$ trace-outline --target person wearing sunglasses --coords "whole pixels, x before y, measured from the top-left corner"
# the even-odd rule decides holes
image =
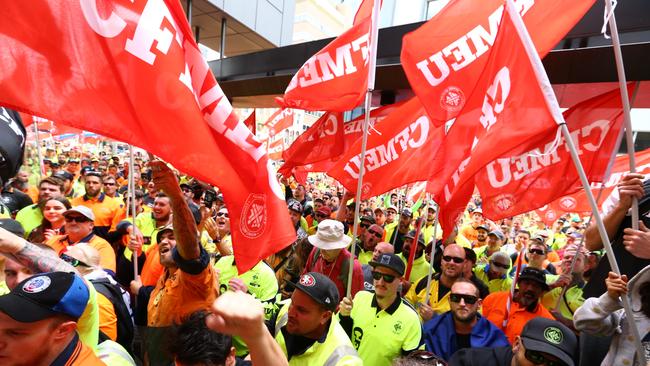
[[[497,251],[490,256],[487,264],[480,264],[475,267],[473,271],[477,278],[487,285],[490,293],[502,291],[507,291],[511,288],[512,278],[507,274],[511,266],[511,259],[505,252]]]
[[[535,236],[529,241],[525,251],[523,261],[524,267],[528,266],[542,270],[547,277],[547,282],[550,283],[554,282],[558,278],[556,269],[555,269],[554,265],[547,260],[548,252],[548,247],[546,246],[544,238],[540,236]],[[518,253],[511,255],[512,263],[516,263],[518,258]],[[514,269],[511,270],[511,275],[514,276]]]
[[[358,292],[352,301],[345,296],[340,303],[340,313],[341,325],[351,339],[365,365],[382,366],[391,366],[394,359],[418,349],[421,344],[422,333],[419,318],[415,310],[402,299],[398,291],[405,269],[404,263],[396,254],[382,254],[377,261],[371,261],[373,279],[375,293],[364,291]]]
[[[375,247],[372,253],[372,257],[371,261],[376,261],[384,254],[394,254],[394,247],[390,243],[384,242],[379,242]],[[367,291],[374,292],[374,288],[373,267],[369,264],[363,264],[362,268],[364,279],[364,289]]]
[[[357,244],[357,257],[359,261],[363,266],[369,263],[373,256],[373,253],[376,246],[381,240],[383,236],[384,232],[383,228],[376,224],[368,225],[363,234],[358,235],[360,240]]]
[[[423,277],[414,283],[409,289],[405,297],[410,303],[416,306],[421,318],[425,321],[431,319],[434,315],[443,313],[450,310],[449,297],[449,293],[452,285],[457,279],[462,277],[465,268],[466,254],[465,250],[457,244],[449,244],[444,248],[441,263],[441,272],[432,276],[431,283],[429,301],[425,304],[428,276]]]
[[[439,356],[447,362],[458,349],[469,348],[510,346],[504,333],[488,320],[480,315],[481,300],[478,287],[470,281],[461,278],[452,285],[450,296],[450,311],[436,316],[424,324],[423,336],[426,350]]]
[[[482,309],[482,314],[505,333],[511,343],[514,344],[517,336],[521,334],[525,324],[531,319],[538,317],[543,317],[549,319],[555,319],[552,315],[541,303],[541,297],[549,290],[544,273],[539,269],[531,267],[526,267],[521,272],[515,285],[519,286],[512,297],[510,291],[505,291],[492,293],[483,300]]]
[[[58,254],[64,253],[68,247],[73,246],[79,243],[86,243],[97,250],[100,254],[100,265],[105,269],[116,273],[116,258],[114,250],[108,242],[95,234],[93,230],[95,217],[93,211],[89,208],[85,206],[76,206],[64,212],[63,215],[65,220],[64,229],[65,234],[51,237],[46,243],[52,247]]]
[[[578,352],[578,342],[574,333],[568,328],[555,320],[542,318],[536,318],[527,322],[520,336],[517,336],[512,345],[501,347],[467,348],[457,351],[448,362],[448,366],[499,366],[503,365],[522,366],[544,365],[549,366],[577,366]]]

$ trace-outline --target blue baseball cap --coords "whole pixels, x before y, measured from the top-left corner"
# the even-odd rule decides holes
[[[8,294],[0,296],[0,311],[17,321],[23,323],[29,323],[43,320],[58,315],[66,315],[76,320],[80,318],[86,308],[89,298],[89,290],[83,279],[74,273],[62,272],[50,272],[35,275],[21,282]]]

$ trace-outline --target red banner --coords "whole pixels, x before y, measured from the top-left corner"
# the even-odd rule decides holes
[[[540,146],[549,132],[557,131],[561,116],[553,114],[548,105],[545,92],[553,91],[544,79],[544,71],[531,43],[526,42],[527,34],[522,22],[512,18],[512,12],[518,17],[514,9],[505,10],[492,50],[480,78],[474,82],[476,86],[460,114],[456,119],[432,163],[436,168],[428,186],[440,208],[441,225],[446,237],[452,232],[458,218],[463,212],[473,192],[475,174],[487,164],[500,157],[523,154],[527,146]]]
[[[484,0],[478,1],[452,0],[434,17],[418,29],[404,36],[401,57],[402,66],[416,95],[420,98],[434,124],[441,125],[453,118],[460,112],[486,64],[490,49],[493,45],[503,10],[504,0]],[[582,17],[596,0],[572,0],[569,7],[566,0],[520,0],[515,2],[517,9],[522,15],[539,54],[543,58]]]
[[[249,116],[244,120],[244,125],[250,130],[253,135],[256,135],[256,111],[254,108],[253,110]]]
[[[560,197],[547,205],[543,206],[536,210],[537,213],[549,226],[560,217],[566,213],[572,213],[591,214],[591,208],[587,200],[586,192],[581,188],[578,192]],[[604,183],[591,183],[591,190],[595,198],[600,197],[599,204],[604,202],[609,195],[613,192],[617,185],[625,175],[629,174],[629,156],[627,154],[617,156],[612,167],[609,177]],[[643,151],[635,153],[636,169],[638,174],[650,175],[650,148]]]
[[[484,215],[492,220],[496,220],[531,211],[553,201],[561,196],[575,192],[580,189],[581,183],[564,138],[558,139],[555,131],[550,131],[545,138],[545,143],[536,146],[530,145],[529,150],[521,155],[501,158],[491,162],[478,174],[476,180],[483,203],[482,207]],[[619,88],[580,103],[565,112],[564,116],[584,168],[590,182],[602,182],[609,163],[612,159],[620,137],[623,123],[623,113]],[[633,90],[633,84],[629,84],[629,92]]]
[[[364,164],[365,169],[362,188],[362,199],[366,199],[407,184],[428,179],[430,175],[430,165],[421,163],[434,155],[444,135],[443,128],[434,128],[417,98],[412,98],[374,126],[373,133],[369,134],[365,156],[361,158],[361,139],[356,142],[327,174],[336,179],[350,192],[356,192],[360,166]]]
[[[353,26],[331,42],[324,48],[309,59],[294,76],[287,87],[283,98],[277,98],[278,103],[285,107],[308,110],[345,112],[353,109],[362,103],[368,87],[368,69],[370,54],[370,33],[372,21],[371,11],[374,0],[363,0]]]
[[[294,114],[292,109],[284,108],[278,110],[263,124],[268,128],[270,136],[277,135],[286,129],[292,126],[294,122]]]
[[[281,154],[285,162],[279,171],[283,176],[288,177],[291,175],[294,167],[322,161],[335,156],[340,156],[344,151],[343,113],[338,112],[328,112],[319,118],[314,124],[295,140],[291,146]]]
[[[3,4],[3,20],[0,24],[0,45],[7,53],[0,71],[0,103],[22,111],[139,146],[174,164],[176,168],[202,180],[219,186],[230,211],[234,251],[238,268],[242,272],[294,241],[295,234],[288,216],[283,193],[273,174],[264,147],[237,118],[197,47],[180,2],[171,0],[129,1],[110,1],[81,0],[77,1],[16,1]]]

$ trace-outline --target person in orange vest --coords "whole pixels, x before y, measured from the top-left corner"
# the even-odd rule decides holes
[[[72,206],[84,206],[89,208],[93,211],[95,219],[94,224],[94,232],[102,238],[107,238],[110,228],[115,224],[121,210],[121,206],[124,205],[123,201],[112,198],[102,192],[103,184],[102,175],[98,172],[91,171],[86,173],[84,177],[85,185],[85,194],[71,200]]]

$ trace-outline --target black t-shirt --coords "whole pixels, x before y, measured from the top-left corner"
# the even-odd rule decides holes
[[[470,348],[471,348],[470,340],[471,334],[456,334],[457,348],[457,349]]]
[[[514,355],[510,346],[503,346],[505,347],[485,348],[468,348],[460,349],[452,356],[448,362],[448,366],[510,366]]]
[[[450,290],[450,288],[442,284],[443,283],[439,281],[438,290],[438,299],[440,299],[444,297]]]
[[[317,340],[316,339],[312,339],[297,335],[293,335],[287,332],[284,326],[281,330],[284,338],[287,351],[287,359],[290,360],[295,355],[300,355],[307,351]]]

